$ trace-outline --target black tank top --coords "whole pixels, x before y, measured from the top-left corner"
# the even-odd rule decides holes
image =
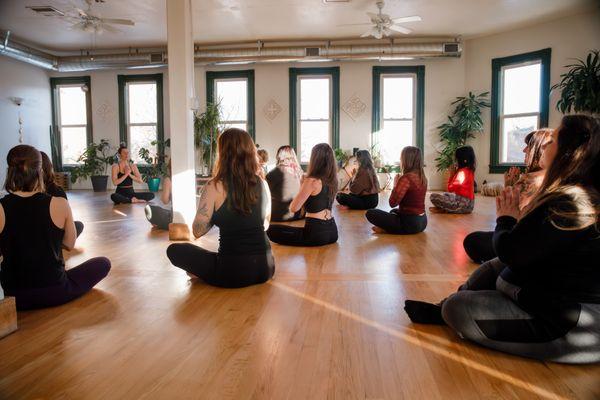
[[[263,254],[267,251],[270,251],[270,243],[264,229],[264,219],[266,215],[268,203],[270,200],[262,183],[259,183],[253,190],[257,191],[258,197],[257,203],[252,206],[251,213],[247,215],[239,213],[233,209],[229,202],[230,197],[229,194],[221,207],[214,212],[210,221],[220,229],[219,244],[219,254]],[[230,184],[229,190],[235,190]]]
[[[9,295],[13,290],[53,286],[62,283],[66,277],[62,252],[62,244],[65,231],[54,225],[50,215],[50,204],[52,197],[42,193],[38,193],[30,197],[22,197],[12,194],[8,194],[0,200],[5,216],[5,225],[0,235],[0,250],[3,256],[0,274],[0,282]]]
[[[305,203],[305,211],[309,213],[317,213],[325,209],[331,209],[332,205],[332,199],[329,198],[329,188],[322,183],[322,189],[317,195],[313,195],[309,196]]]
[[[130,187],[133,185],[133,181],[130,175],[128,177],[124,179],[121,183],[116,186],[118,187]],[[125,174],[121,172],[120,168],[120,164],[118,164],[118,167],[119,171],[117,177],[118,178],[120,178],[125,175]]]

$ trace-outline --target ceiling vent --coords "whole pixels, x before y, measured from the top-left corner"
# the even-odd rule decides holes
[[[51,6],[26,6],[26,8],[30,9],[39,14],[46,16],[64,16],[65,14],[61,11]]]
[[[320,48],[318,47],[306,47],[305,50],[305,56],[310,57],[319,57],[320,55]]]
[[[150,62],[154,64],[154,63],[158,63],[160,64],[164,63],[163,53],[150,53]]]
[[[444,43],[443,46],[443,52],[446,53],[451,53],[453,54],[458,53],[460,52],[460,48],[459,43]]]

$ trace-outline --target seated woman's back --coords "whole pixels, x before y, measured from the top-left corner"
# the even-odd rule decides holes
[[[392,208],[398,206],[398,212],[402,214],[419,215],[423,214],[425,211],[425,199],[427,188],[427,181],[422,179],[423,178],[413,172],[408,172],[408,173],[401,175],[397,180],[393,190],[390,196],[389,203]]]
[[[266,179],[271,193],[272,209],[272,217],[275,221],[279,219],[289,212],[289,205],[300,189],[300,180],[297,176],[286,169],[285,167],[277,166],[266,175]]]

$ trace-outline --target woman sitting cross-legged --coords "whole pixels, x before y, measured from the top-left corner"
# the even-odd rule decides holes
[[[214,286],[233,288],[243,287],[268,281],[274,274],[275,266],[269,242],[265,233],[270,217],[270,195],[267,184],[259,177],[260,171],[255,146],[249,134],[241,129],[232,128],[224,131],[218,138],[218,155],[213,179],[206,185],[202,193],[193,225],[193,233],[196,238],[203,237],[215,224],[220,230],[218,254],[188,243],[171,244],[167,250],[167,255],[172,264]]]
[[[129,160],[129,150],[123,142],[118,149],[118,153],[119,163],[112,165],[112,182],[117,187],[115,192],[111,196],[112,201],[116,204],[127,203],[145,203],[155,198],[154,193],[148,192],[135,192],[133,186],[133,182],[144,183],[136,165]]]
[[[546,166],[542,165],[541,160],[542,148],[544,144],[552,134],[552,129],[541,129],[528,134],[525,139],[526,146],[523,150],[525,157],[526,172],[523,175],[517,167],[512,167],[505,175],[505,187],[512,186],[519,189],[521,194],[520,199],[520,208],[523,209],[527,206],[541,185],[545,174]],[[478,231],[471,233],[465,237],[463,244],[465,251],[473,261],[480,263],[490,260],[496,256],[492,241],[494,232]]]
[[[429,211],[439,213],[467,214],[472,212],[474,207],[474,175],[476,163],[475,153],[471,146],[464,146],[458,148],[455,153],[456,166],[452,170],[447,186],[448,192],[440,193],[431,193],[430,199],[434,206]]]
[[[427,217],[425,211],[425,197],[427,189],[427,179],[425,175],[420,148],[408,146],[401,151],[401,164],[402,174],[395,177],[394,187],[389,199],[389,204],[393,209],[389,212],[378,209],[371,209],[366,212],[366,219],[374,225],[373,230],[378,233],[407,234],[413,234],[423,232],[427,225]]]
[[[508,186],[497,200],[497,223],[493,240],[498,257],[481,265],[460,288],[458,292],[443,300],[440,305],[407,300],[405,308],[412,322],[446,324],[461,337],[486,347],[512,354],[547,361],[578,364],[600,362],[600,226],[598,221],[600,201],[600,121],[589,116],[570,115],[563,117],[561,124],[544,146],[542,163],[548,167],[544,180],[538,192],[524,210],[520,209],[519,190]]]
[[[366,150],[361,150],[356,153],[357,161],[359,165],[349,185],[350,193],[338,193],[336,199],[343,208],[350,209],[356,209],[363,210],[377,207],[380,189],[379,184],[370,153]]]
[[[42,157],[39,151],[29,145],[18,145],[10,150],[7,157],[8,167],[5,189],[9,194],[0,199],[0,253],[3,257],[0,272],[0,282],[7,295],[14,296],[18,310],[40,308],[61,305],[85,294],[107,275],[111,266],[110,261],[104,257],[94,258],[66,271],[61,249],[72,250],[76,240],[76,231],[69,202],[64,198],[50,196],[44,192]]]
[[[44,185],[46,194],[55,197],[61,197],[68,201],[67,195],[64,190],[56,183],[55,178],[54,172],[53,165],[48,155],[44,152],[40,152],[42,157],[42,164]],[[80,221],[74,221],[77,237],[79,237],[82,232],[84,228],[84,224]]]
[[[338,237],[337,227],[331,211],[334,198],[337,191],[337,170],[333,150],[327,143],[321,143],[313,147],[306,177],[303,181],[299,192],[290,204],[290,211],[293,213],[297,212],[304,206],[306,213],[305,227],[294,227],[286,225],[271,225],[267,232],[269,239],[278,244],[294,246],[319,246],[333,243],[337,241]]]
[[[173,219],[173,213],[170,204],[172,200],[172,184],[170,176],[171,176],[171,161],[170,159],[167,166],[168,174],[163,180],[163,184],[161,196],[160,198],[163,204],[167,206],[166,208],[155,205],[146,205],[145,212],[146,217],[151,224],[162,230],[169,230],[169,225]]]
[[[268,183],[271,194],[271,221],[290,221],[304,218],[304,214],[301,209],[296,212],[291,212],[289,208],[292,201],[299,191],[303,174],[303,172],[298,162],[294,149],[288,145],[284,145],[278,149],[276,157],[277,166],[266,175],[266,179]]]

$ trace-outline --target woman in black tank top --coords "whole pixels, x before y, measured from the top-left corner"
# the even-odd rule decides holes
[[[299,192],[290,205],[290,212],[297,212],[304,206],[306,213],[305,227],[296,227],[285,225],[271,225],[267,232],[269,239],[278,244],[294,246],[319,246],[333,243],[337,241],[338,237],[337,227],[331,211],[334,198],[337,191],[337,169],[332,148],[327,143],[322,143],[313,147],[307,175],[303,182]]]
[[[0,281],[7,295],[16,297],[17,309],[27,309],[47,307],[63,304],[84,294],[107,275],[110,269],[110,261],[103,257],[93,258],[78,266],[66,271],[62,254],[62,248],[70,249],[74,245],[76,236],[70,208],[66,200],[59,197],[53,197],[43,192],[42,160],[40,152],[31,146],[19,145],[10,150],[7,157],[8,169],[5,188],[9,194],[0,199],[0,249],[3,259],[0,270]]]
[[[270,216],[270,194],[266,182],[259,177],[259,166],[256,151],[256,147],[247,132],[239,129],[228,129],[218,137],[218,154],[215,177],[207,184],[202,193],[193,225],[194,236],[198,238],[206,234],[214,224],[219,227],[219,249],[216,253],[188,243],[170,245],[167,250],[167,256],[174,265],[214,286],[234,288],[267,282],[274,275],[275,266],[269,242],[265,232]]]
[[[154,199],[155,195],[151,192],[135,192],[133,186],[133,180],[139,183],[143,183],[142,179],[136,165],[129,162],[129,151],[125,144],[121,144],[118,150],[119,162],[112,167],[112,179],[113,183],[116,187],[115,193],[111,194],[111,199],[115,204],[128,203],[144,203]]]

